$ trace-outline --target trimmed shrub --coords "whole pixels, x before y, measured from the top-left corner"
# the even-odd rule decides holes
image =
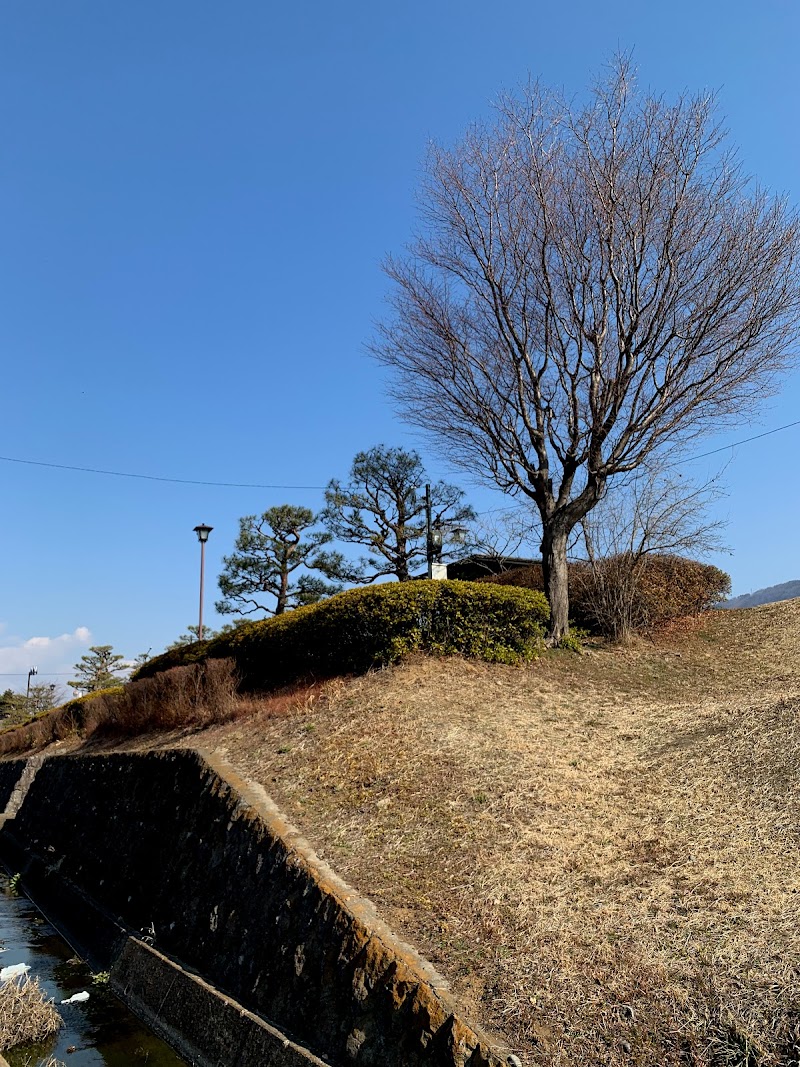
[[[709,609],[730,591],[730,577],[716,567],[673,555],[651,555],[637,559],[622,554],[576,568],[571,580],[576,606],[575,610],[589,625],[612,638],[623,638],[626,634],[664,624],[674,619],[696,614]]]
[[[541,563],[534,563],[526,566],[515,568],[495,574],[483,576],[477,579],[477,582],[522,588],[544,593],[543,569]],[[572,578],[572,572],[574,565],[569,564],[569,577]]]
[[[131,679],[146,677],[157,672],[149,670],[151,664],[157,661],[159,665],[157,671],[163,671],[178,666],[183,666],[204,661],[208,656],[209,641],[195,641],[182,645],[174,645],[159,655],[147,660],[144,665],[131,674]]]
[[[243,625],[208,642],[207,655],[211,658],[233,658],[244,689],[272,689],[302,678],[321,678],[361,672],[393,663],[409,652],[420,651],[441,655],[453,654],[512,664],[533,658],[542,646],[549,609],[544,595],[518,589],[502,589],[474,582],[426,581],[390,583],[347,591],[320,603],[296,609],[271,619]],[[175,665],[180,648],[150,661],[135,674],[138,680]],[[192,656],[196,646],[185,646]]]
[[[660,621],[707,611],[730,595],[731,579],[727,573],[715,566],[673,555],[660,555],[647,558],[642,580],[643,594],[649,614]]]
[[[116,736],[135,735],[150,731],[177,729],[195,729],[215,723],[227,722],[237,716],[237,681],[232,660],[224,659],[172,668],[155,676],[131,681],[119,692],[114,692],[86,705],[80,732],[85,736]]]
[[[6,755],[25,752],[44,747],[54,742],[62,740],[82,730],[87,712],[94,703],[124,693],[124,686],[116,686],[105,690],[101,690],[78,697],[57,708],[40,712],[25,723],[10,726],[0,729],[0,755]]]
[[[605,636],[619,637],[628,632],[660,625],[674,619],[708,610],[730,592],[730,577],[719,568],[674,555],[647,555],[636,559],[624,554],[598,561],[593,566],[585,562],[570,563],[568,571],[571,614],[577,623]],[[541,563],[526,567],[483,578],[481,582],[539,590],[544,589]]]
[[[216,659],[165,670],[156,676],[84,695],[58,708],[41,713],[26,723],[0,730],[0,755],[22,753],[38,749],[77,734],[83,737],[98,736],[124,736],[169,729],[191,729],[232,720],[240,711],[236,694],[237,680],[232,660]]]

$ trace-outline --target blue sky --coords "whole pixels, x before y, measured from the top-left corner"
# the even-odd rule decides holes
[[[794,3],[595,3],[451,2],[270,4],[248,0],[227,4],[188,0],[108,4],[99,0],[8,0],[0,6],[0,100],[3,135],[0,153],[0,337],[4,391],[0,456],[185,479],[317,487],[345,474],[355,452],[381,442],[420,446],[433,476],[449,474],[430,449],[396,419],[365,346],[385,305],[381,259],[407,242],[415,220],[414,193],[428,140],[454,141],[471,121],[488,113],[493,97],[533,75],[578,93],[616,49],[632,50],[643,82],[668,94],[711,87],[720,91],[720,106],[746,168],[770,187],[800,201],[799,81],[800,8]],[[214,526],[207,554],[207,613],[210,623],[220,557],[232,547],[239,517],[285,501],[319,507],[320,489],[260,490],[201,487],[96,475],[0,461],[3,513],[0,529],[0,673],[38,668],[40,673],[68,671],[88,643],[112,644],[125,655],[161,648],[196,618],[199,551],[192,529],[200,521]],[[796,471],[800,427],[736,449],[726,473],[729,557],[721,558],[738,593],[800,576]],[[765,409],[742,422],[740,438],[798,419],[799,373]],[[503,503],[458,475],[479,508]],[[700,450],[738,439],[731,433]],[[730,453],[699,465],[708,471]]]

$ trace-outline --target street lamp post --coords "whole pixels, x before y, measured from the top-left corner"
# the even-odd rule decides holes
[[[209,535],[213,528],[206,525],[202,524],[195,527],[194,529],[201,547],[200,580],[199,607],[198,636],[199,641],[203,641],[203,612],[204,590],[204,563],[205,545],[208,540]]]
[[[428,568],[428,578],[440,580],[447,577],[447,571],[446,566],[442,565],[441,560],[443,545],[443,533],[440,521],[432,522],[432,511],[430,485],[426,483],[425,490],[426,530],[426,549]]]
[[[445,529],[447,532],[449,541],[458,544],[465,544],[468,534],[467,529],[461,525],[443,524],[440,517],[432,521],[432,510],[430,484],[425,485],[426,541],[426,554],[429,579],[443,580],[447,578],[447,565],[441,563]]]

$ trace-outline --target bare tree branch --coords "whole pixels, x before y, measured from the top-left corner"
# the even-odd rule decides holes
[[[575,558],[587,561],[588,571],[576,571],[583,612],[588,611],[603,631],[616,639],[624,639],[632,631],[649,625],[648,600],[642,594],[642,584],[651,559],[680,556],[685,566],[725,548],[722,539],[723,521],[709,516],[709,508],[724,495],[720,474],[698,485],[667,466],[649,463],[628,478],[615,484],[596,507],[582,519],[579,525],[582,536]]]
[[[504,512],[483,514],[472,524],[466,546],[478,565],[484,560],[486,573],[499,573],[507,569],[507,561],[518,557],[524,546],[538,545],[541,539],[541,528],[534,510],[522,507]]]

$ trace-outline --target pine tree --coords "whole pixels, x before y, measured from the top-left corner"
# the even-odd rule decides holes
[[[123,678],[120,672],[127,669],[123,656],[113,652],[113,645],[93,646],[88,651],[74,667],[78,677],[68,683],[72,688],[82,693],[94,692],[120,684]]]
[[[215,606],[220,614],[250,615],[257,612],[278,615],[291,608],[315,602],[340,590],[340,586],[328,584],[307,572],[314,569],[324,569],[321,547],[332,540],[330,533],[310,529],[318,522],[312,510],[287,504],[270,508],[260,516],[252,515],[240,518],[240,531],[232,554],[223,558],[224,569],[217,582],[223,597]],[[302,572],[295,582],[294,576],[298,569]]]

